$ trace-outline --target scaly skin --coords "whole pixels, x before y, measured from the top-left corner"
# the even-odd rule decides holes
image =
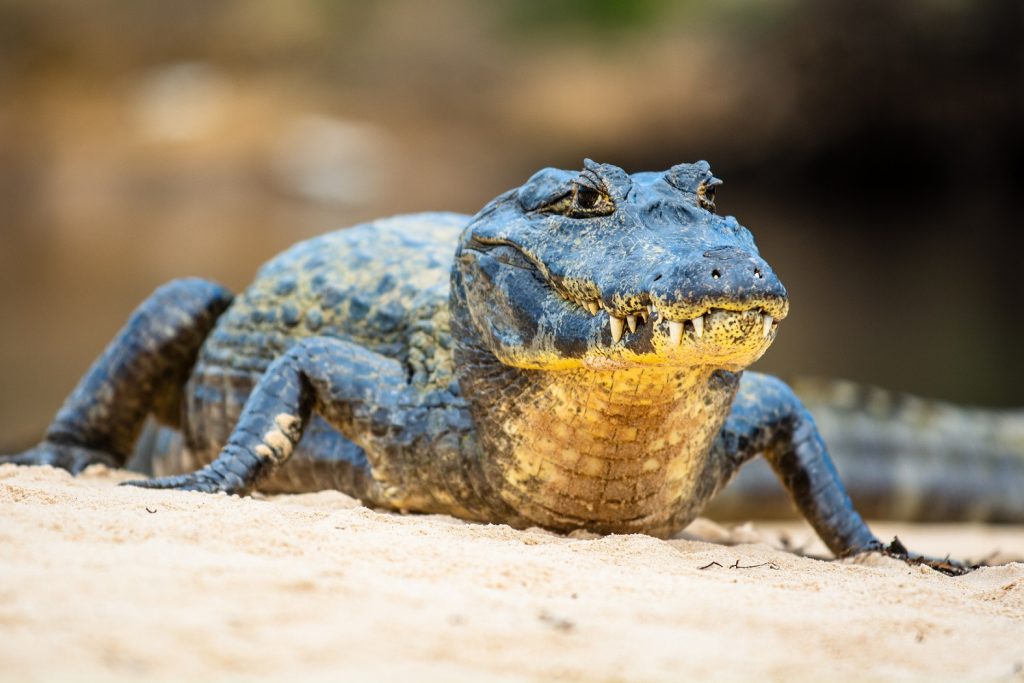
[[[765,353],[788,310],[787,293],[739,222],[713,214],[716,184],[705,162],[631,176],[613,166],[587,162],[581,174],[547,168],[471,217],[431,213],[385,220],[303,242],[267,264],[209,330],[227,298],[221,289],[206,283],[181,284],[177,299],[207,303],[185,308],[159,294],[135,314],[153,324],[130,323],[68,401],[48,439],[16,462],[61,462],[70,449],[90,449],[98,460],[121,463],[146,414],[179,405],[185,444],[203,467],[194,473],[136,482],[140,486],[237,493],[338,488],[372,505],[399,510],[447,513],[472,520],[604,533],[639,532],[668,537],[685,527],[746,460],[763,453],[800,510],[837,556],[884,550],[852,507],[808,412],[783,382],[743,370]]]

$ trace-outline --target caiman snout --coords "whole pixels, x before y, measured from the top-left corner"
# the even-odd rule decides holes
[[[655,305],[673,317],[688,319],[714,309],[737,311],[760,309],[777,320],[784,318],[789,309],[786,290],[767,262],[756,254],[734,246],[723,246],[706,250],[697,258],[680,262],[671,267],[658,269],[650,275],[648,290]]]

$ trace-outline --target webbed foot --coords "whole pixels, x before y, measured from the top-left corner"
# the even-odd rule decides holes
[[[146,480],[131,480],[122,482],[118,485],[155,489],[163,489],[189,491],[197,491],[207,493],[228,492],[220,486],[220,483],[202,475],[198,471],[190,474],[169,476]]]
[[[19,454],[0,456],[0,464],[13,464],[25,466],[42,466],[46,465],[66,470],[75,476],[91,465],[96,464],[102,464],[111,468],[118,468],[123,460],[110,453],[77,445],[44,441],[34,447]]]
[[[253,489],[251,473],[245,471],[240,462],[220,459],[190,474],[168,476],[145,480],[134,480],[122,482],[123,485],[154,489],[163,489],[212,493],[224,492],[230,495],[246,495]]]

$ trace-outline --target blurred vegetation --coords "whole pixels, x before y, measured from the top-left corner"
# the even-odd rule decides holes
[[[185,274],[207,275],[241,289],[261,261],[297,239],[379,215],[430,209],[472,211],[543,166],[577,167],[585,156],[643,171],[706,157],[726,183],[718,205],[750,227],[791,292],[794,311],[761,368],[785,374],[830,374],[965,402],[1008,405],[1024,403],[1024,359],[1021,354],[1019,200],[1024,170],[1024,5],[1017,0],[816,1],[518,0],[494,1],[188,0],[0,0],[0,313],[5,321],[0,339],[0,445],[33,439],[74,382],[138,301],[162,281]]]

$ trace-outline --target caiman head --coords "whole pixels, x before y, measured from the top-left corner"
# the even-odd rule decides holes
[[[477,214],[462,234],[453,271],[452,301],[456,320],[456,343],[488,351],[505,365],[538,370],[611,369],[645,366],[706,366],[736,371],[750,365],[766,351],[789,307],[786,291],[768,264],[759,255],[750,232],[732,218],[715,214],[715,189],[720,183],[706,162],[677,165],[665,172],[628,174],[620,168],[587,160],[581,173],[545,168],[520,187],[498,197]]]

